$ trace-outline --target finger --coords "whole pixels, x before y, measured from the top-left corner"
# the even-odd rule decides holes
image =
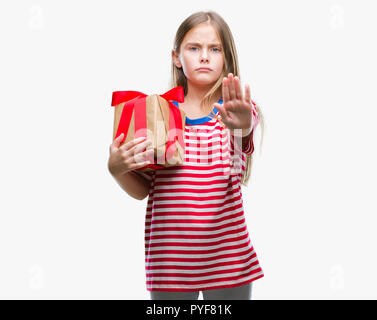
[[[245,89],[245,102],[250,103],[251,103],[251,100],[250,87],[248,84],[246,84]]]
[[[150,164],[152,162],[148,161],[142,161],[144,162],[135,163],[130,166],[130,170],[136,170],[144,167]]]
[[[243,100],[243,95],[240,79],[236,76],[235,78],[234,76],[234,80],[235,88],[236,98],[239,100]]]
[[[219,111],[220,115],[222,115],[222,108],[220,104],[216,103],[215,102],[213,106]]]
[[[230,99],[228,84],[228,80],[225,76],[223,79],[222,95],[223,93],[223,102],[224,104],[228,102]]]
[[[227,117],[227,113],[223,105],[221,105],[217,103],[214,104],[216,105],[214,105],[219,112],[222,119],[226,119]]]
[[[147,146],[147,151],[146,149],[143,153],[143,157],[145,157],[145,159],[151,163],[155,162],[154,161],[154,153],[155,155],[154,148],[152,147],[148,148]]]
[[[140,137],[129,141],[120,147],[124,150],[129,150],[131,149],[136,145],[144,141],[145,141],[146,137]]]
[[[110,146],[110,151],[114,150],[115,148],[119,148],[119,147],[123,141],[124,137],[124,133],[121,133],[119,136],[114,139]]]
[[[229,84],[228,83],[229,91],[229,95],[231,100],[237,99],[236,98],[235,88],[233,76],[230,72],[229,80],[228,78]]]
[[[151,140],[146,140],[134,146],[130,149],[125,152],[127,152],[131,155],[135,156],[141,153],[147,148],[149,148],[149,150],[152,146],[152,144]]]
[[[135,154],[134,155],[131,160],[131,163],[139,164],[145,162],[145,161],[152,162],[153,162],[154,150],[150,148],[142,152]]]

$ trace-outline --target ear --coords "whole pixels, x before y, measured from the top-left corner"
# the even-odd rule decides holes
[[[182,66],[178,56],[173,48],[172,53],[172,58],[174,63],[177,68],[181,68]]]

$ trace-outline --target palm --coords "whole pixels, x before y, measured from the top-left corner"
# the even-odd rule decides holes
[[[252,123],[252,107],[250,95],[250,89],[248,85],[246,85],[245,90],[245,96],[243,96],[241,85],[238,77],[234,78],[232,74],[230,73],[227,78],[223,79],[222,93],[223,99],[223,104],[221,105],[215,102],[215,107],[218,109],[221,116],[222,121],[226,126],[227,128],[232,130],[237,129],[247,129],[251,128]]]

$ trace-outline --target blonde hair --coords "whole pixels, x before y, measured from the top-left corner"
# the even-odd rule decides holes
[[[217,32],[222,44],[224,59],[224,65],[222,73],[217,81],[213,86],[206,94],[202,100],[200,106],[201,110],[207,115],[212,109],[211,101],[218,101],[218,99],[222,94],[222,79],[230,73],[237,77],[241,80],[238,61],[237,53],[232,33],[229,27],[222,17],[217,13],[213,11],[200,11],[191,15],[184,20],[179,27],[176,34],[173,47],[176,54],[179,55],[182,42],[185,36],[191,29],[200,24],[205,23],[212,25]],[[184,90],[184,94],[186,97],[188,91],[187,80],[182,68],[177,68],[172,58],[172,74],[170,87],[182,86]],[[253,151],[252,154],[246,156],[246,168],[241,180],[242,185],[247,186],[251,171],[253,159]],[[261,126],[262,133],[261,138],[261,145],[263,140],[264,130],[264,122],[263,115],[257,103],[253,98],[258,117],[258,122]],[[255,133],[253,132],[253,138]]]

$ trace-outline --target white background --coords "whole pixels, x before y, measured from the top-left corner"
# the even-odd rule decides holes
[[[144,257],[144,217],[147,200],[137,201],[126,194],[106,170],[113,125],[112,91],[135,90],[150,94],[167,92],[170,78],[171,51],[176,30],[187,16],[199,10],[215,10],[226,20],[232,31],[238,52],[243,85],[250,83],[253,98],[260,104],[265,117],[266,128],[262,149],[258,130],[252,176],[248,187],[243,187],[245,212],[251,239],[266,277],[253,282],[253,299],[377,299],[376,218],[376,115],[376,71],[376,1],[287,0],[283,1],[133,1],[71,1],[2,1],[0,5],[1,46],[0,75],[1,200],[0,205],[0,298],[8,299],[150,299],[145,284]]]

